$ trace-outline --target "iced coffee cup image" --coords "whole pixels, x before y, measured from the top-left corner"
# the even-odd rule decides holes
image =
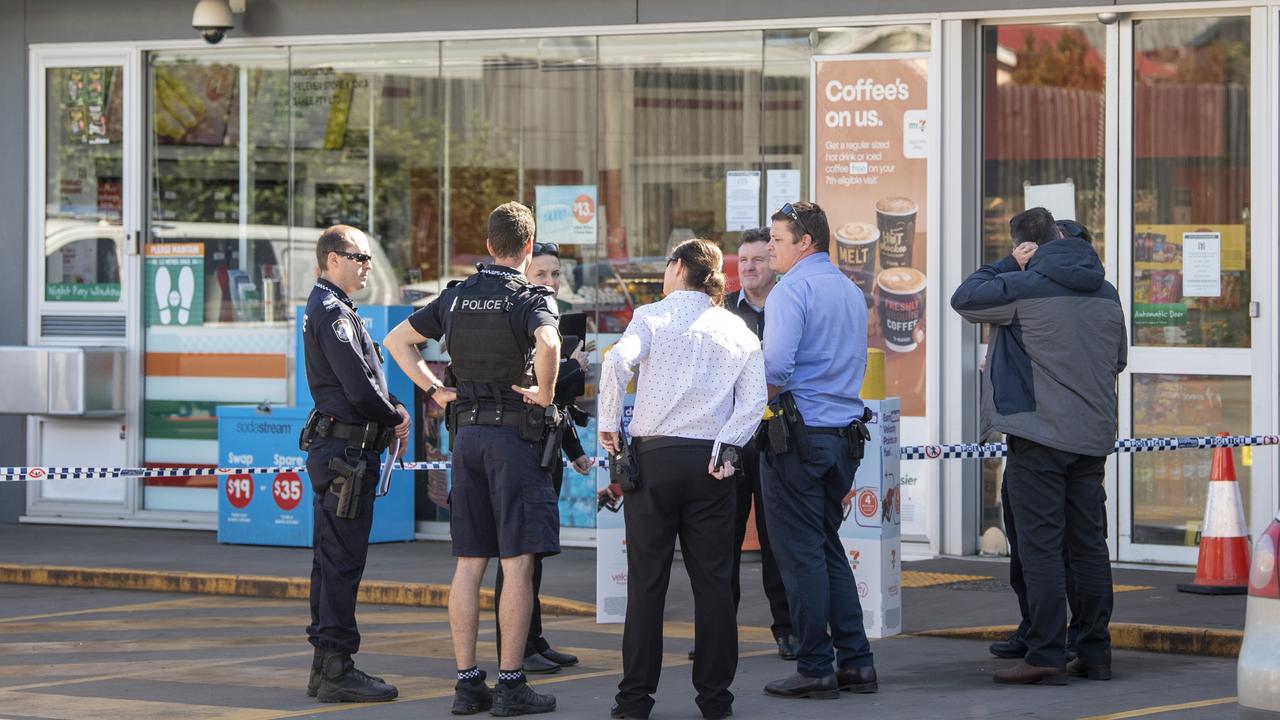
[[[900,267],[909,267],[912,263],[918,207],[917,203],[909,198],[898,196],[881,198],[876,204],[877,226],[881,234],[880,251],[880,263],[883,268]]]
[[[868,299],[871,297],[875,278],[877,250],[880,238],[880,231],[876,226],[869,223],[853,221],[839,226],[835,230],[836,244],[837,264],[841,271],[854,281]]]
[[[879,295],[879,313],[882,332],[887,349],[898,352],[909,352],[917,348],[915,333],[925,310],[924,297],[927,279],[923,272],[910,267],[895,267],[881,271],[876,278]]]

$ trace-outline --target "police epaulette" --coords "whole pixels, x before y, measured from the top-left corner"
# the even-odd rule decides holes
[[[455,287],[460,286],[464,283],[464,280],[458,279],[449,281],[446,285],[446,289],[450,289]]]
[[[556,294],[554,290],[548,286],[538,285],[532,285],[529,289],[534,293],[538,295],[550,297]]]

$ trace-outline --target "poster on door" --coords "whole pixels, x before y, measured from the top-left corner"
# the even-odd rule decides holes
[[[204,243],[174,243],[170,244],[147,244],[145,251],[145,273],[146,325],[150,327],[165,326],[202,326],[204,319]]]
[[[927,390],[927,347],[933,330],[925,299],[931,287],[927,274],[928,168],[931,152],[928,113],[928,55],[924,53],[888,54],[814,57],[812,73],[814,144],[811,153],[811,187],[814,200],[826,211],[831,231],[829,250],[832,261],[860,288],[868,306],[868,346],[886,352],[886,396],[900,398],[904,444],[930,442],[925,418]],[[916,461],[902,464],[902,522],[905,535],[925,535],[935,468]]]

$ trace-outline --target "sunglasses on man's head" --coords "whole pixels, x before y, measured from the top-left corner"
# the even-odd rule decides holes
[[[372,257],[370,254],[358,253],[353,253],[334,250],[333,252],[341,256],[352,260],[360,264],[371,263]]]
[[[780,210],[781,213],[798,223],[804,232],[804,234],[812,235],[797,211],[790,202],[784,204]]]
[[[559,258],[559,248],[557,243],[544,243],[534,242],[532,249],[532,253],[534,256],[545,255],[551,255]]]

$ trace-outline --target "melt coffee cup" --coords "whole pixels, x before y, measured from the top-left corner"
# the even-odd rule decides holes
[[[880,251],[880,260],[882,267],[887,268],[911,266],[916,227],[916,220],[918,209],[917,203],[907,197],[885,197],[876,202],[877,224],[881,236]]]
[[[910,267],[894,267],[880,272],[876,279],[879,292],[879,312],[882,332],[887,348],[897,352],[909,352],[918,347],[914,335],[924,311],[924,293],[928,278],[920,271]]]
[[[871,297],[874,286],[877,250],[881,235],[880,230],[875,226],[868,223],[854,221],[840,226],[836,229],[837,266],[859,287],[867,298]]]

